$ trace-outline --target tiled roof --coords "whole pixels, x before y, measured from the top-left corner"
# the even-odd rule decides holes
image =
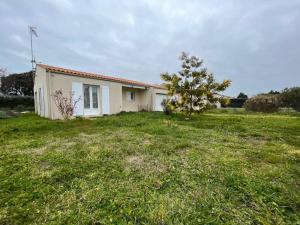
[[[150,84],[132,80],[121,78],[114,77],[100,74],[85,72],[69,69],[58,67],[48,65],[44,64],[36,64],[39,66],[47,70],[48,71],[63,74],[69,75],[82,77],[110,81],[116,82],[124,84],[141,86],[158,88],[161,89],[165,89],[164,87],[160,85]]]

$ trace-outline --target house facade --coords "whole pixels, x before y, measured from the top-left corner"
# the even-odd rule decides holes
[[[64,95],[68,97],[72,96],[74,100],[79,100],[75,108],[74,116],[92,117],[119,113],[123,111],[130,112],[135,112],[144,110],[149,111],[162,111],[161,101],[167,98],[167,91],[164,87],[157,85],[103,75],[93,73],[89,73],[41,64],[37,64],[36,69],[34,88],[35,110],[38,115],[52,119],[60,119],[62,118],[54,101],[53,96],[57,90],[62,90]]]

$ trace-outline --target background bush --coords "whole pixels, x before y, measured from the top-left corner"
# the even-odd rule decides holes
[[[24,107],[34,107],[34,97],[30,96],[0,96],[0,108],[20,108],[21,106]]]
[[[281,95],[282,106],[285,107],[290,107],[299,112],[300,110],[300,87],[294,87],[292,88],[288,88],[284,89],[280,95]]]
[[[221,107],[226,108],[242,108],[244,104],[248,98],[248,97],[245,93],[241,92],[240,92],[238,96],[235,98],[226,98],[230,101],[225,103],[223,102],[221,102]]]
[[[7,76],[4,76],[0,77],[1,81],[0,90],[3,94],[7,95],[26,96],[32,96],[34,95],[33,91],[34,83],[34,74],[33,70],[28,72],[21,73],[15,74],[11,74]]]
[[[247,111],[262,112],[276,112],[278,111],[281,104],[280,95],[268,94],[260,94],[249,99],[245,102],[244,107]]]
[[[223,104],[222,102],[221,106],[224,108],[242,108],[247,99],[243,98],[231,98],[230,100],[229,98],[229,103],[227,104]]]

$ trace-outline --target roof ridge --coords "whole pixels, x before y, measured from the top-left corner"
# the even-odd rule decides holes
[[[69,69],[61,67],[53,66],[46,64],[38,63],[37,65],[47,70],[54,71],[52,72],[57,72],[71,75],[88,77],[89,78],[95,78],[112,81],[116,82],[142,86],[159,88],[161,89],[165,89],[163,86],[147,83],[134,80],[132,80],[124,78],[115,77],[104,74],[88,72],[81,71],[79,70]]]

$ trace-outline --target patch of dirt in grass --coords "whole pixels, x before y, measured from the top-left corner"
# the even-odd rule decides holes
[[[185,155],[192,147],[193,146],[189,143],[179,143],[178,145],[177,143],[174,147],[174,148],[176,151],[177,152],[181,155],[183,154]]]
[[[50,164],[46,161],[44,160],[42,160],[39,162],[40,168],[45,169],[49,169],[50,168]]]
[[[104,139],[107,138],[107,137],[102,134],[97,133],[95,134],[91,134],[81,133],[71,139],[73,141],[78,144],[88,145],[99,144],[104,144]]]
[[[126,159],[127,162],[132,165],[140,167],[141,166],[144,164],[144,156],[140,155],[134,155],[130,156],[127,156]]]
[[[165,163],[164,165],[161,161],[157,160],[154,160],[156,161],[149,162],[149,169],[150,169],[156,172],[162,173],[166,171],[166,168],[167,170]]]
[[[55,150],[63,151],[68,150],[78,143],[72,138],[70,139],[64,139],[56,138],[54,139],[49,139],[43,146],[35,148],[31,148],[23,150],[24,151],[19,151],[20,154],[29,154],[38,155],[36,156],[42,155],[48,150],[54,149]]]
[[[300,157],[300,149],[288,149],[287,151],[288,153],[293,155],[298,156]]]
[[[152,144],[150,140],[145,139],[143,140],[142,141],[142,145],[149,146]]]
[[[60,140],[53,144],[52,147],[56,146],[59,147],[60,150],[66,150],[71,148],[75,145],[77,144],[76,140],[72,138],[73,139],[68,139]]]
[[[261,146],[265,145],[268,141],[269,139],[266,137],[257,137],[249,136],[251,137],[246,137],[242,139],[247,142],[249,144],[253,146]]]
[[[32,167],[31,173],[33,177],[49,177],[51,176],[53,171],[52,170],[52,166],[46,161],[43,160],[41,161],[37,164],[36,163],[36,167]]]
[[[178,127],[178,123],[177,125],[176,122],[169,120],[163,120],[163,124],[167,125],[168,127],[172,127],[177,128]]]
[[[28,154],[40,155],[44,154],[45,150],[46,152],[47,146],[43,146],[39,148],[30,149],[29,151],[25,151],[27,155]]]
[[[121,128],[120,129],[111,131],[106,131],[102,133],[89,134],[85,133],[79,133],[75,138],[81,142],[84,143],[101,143],[99,142],[114,140],[114,142],[118,141],[122,141],[130,139],[133,135],[132,133],[128,131]]]
[[[53,141],[48,141],[48,142],[43,145],[43,146],[35,148],[29,148],[18,152],[21,154],[26,154],[40,156],[38,155],[43,155],[47,149],[52,148],[50,147],[54,146],[55,142]]]
[[[72,147],[77,144],[76,142],[67,140],[61,144],[63,145],[61,146],[68,148]]]
[[[81,133],[75,137],[78,142],[85,143],[90,143],[96,141],[99,136],[99,134],[91,134]]]
[[[153,160],[149,157],[147,157],[143,155],[130,155],[125,158],[125,161],[128,166],[130,166],[126,168],[129,169],[131,167],[135,169],[143,170],[149,172],[162,173],[166,171],[166,167],[161,161],[157,160],[158,159]]]

